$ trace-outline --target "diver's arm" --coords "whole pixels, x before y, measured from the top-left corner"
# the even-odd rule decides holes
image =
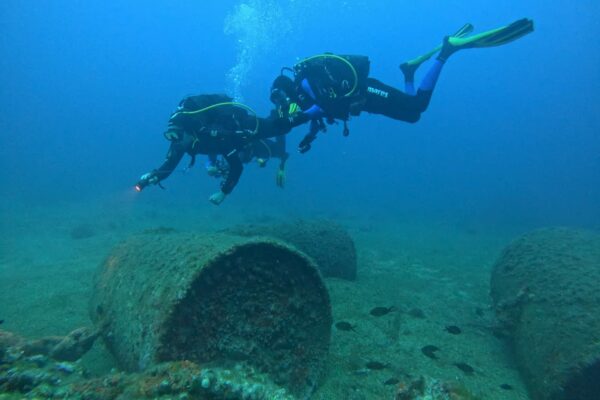
[[[312,142],[316,139],[319,131],[326,131],[325,125],[322,119],[312,119],[310,123],[309,133],[305,135],[305,136],[299,144],[298,151],[303,154],[310,150]]]
[[[258,131],[256,137],[260,139],[274,137],[287,134],[291,131],[291,129],[307,122],[311,119],[310,115],[304,112],[298,112],[288,116],[264,118],[259,118]]]
[[[150,184],[158,184],[169,176],[177,166],[186,151],[186,144],[184,140],[170,142],[171,144],[165,160],[159,168],[143,175],[138,182],[135,187],[137,191],[140,191]]]
[[[237,150],[234,150],[227,154],[222,154],[229,165],[229,172],[225,181],[221,186],[221,190],[217,192],[212,194],[209,198],[210,202],[216,205],[220,205],[224,201],[226,197],[233,189],[239,180],[243,169],[242,163],[239,157]]]
[[[175,169],[181,160],[186,151],[186,145],[185,139],[177,142],[172,142],[164,162],[158,169],[154,171],[155,174],[159,182],[167,178]]]
[[[239,157],[237,149],[231,152],[223,155],[225,159],[229,165],[229,171],[227,177],[225,181],[222,185],[221,190],[225,195],[227,195],[232,192],[239,180],[243,171],[243,165]]]
[[[280,164],[280,168],[285,168],[285,163],[289,157],[289,153],[287,153],[286,148],[286,136],[282,135],[275,138],[275,143],[272,149],[272,153],[273,157],[279,158],[281,160]]]
[[[283,188],[286,182],[286,172],[285,168],[287,159],[289,158],[289,154],[286,150],[286,136],[279,136],[275,139],[276,141],[275,145],[276,151],[272,152],[274,156],[279,158],[280,161],[276,175],[276,186]]]
[[[218,165],[219,163],[217,154],[211,153],[212,154],[208,154],[208,158],[205,165],[205,168],[209,176],[216,177],[221,176]]]

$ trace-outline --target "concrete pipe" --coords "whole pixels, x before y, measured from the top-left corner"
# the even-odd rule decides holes
[[[348,233],[340,224],[327,220],[296,220],[298,221],[270,224],[248,224],[235,226],[225,231],[229,233],[248,237],[257,236],[270,236],[291,244],[314,259],[324,277],[334,277],[352,280],[356,280],[357,266],[356,252],[354,242]]]
[[[125,370],[142,370],[160,361],[189,360],[199,363],[214,363],[224,367],[238,363],[250,365],[270,374],[273,381],[286,387],[295,394],[312,392],[321,377],[328,352],[332,319],[329,296],[316,267],[308,257],[283,243],[270,239],[251,239],[220,234],[206,235],[177,233],[135,235],[116,247],[101,266],[96,277],[91,306],[91,318],[100,329],[107,346]]]
[[[491,294],[498,319],[511,339],[519,368],[534,400],[588,400],[600,398],[600,235],[592,232],[568,229],[544,229],[523,236],[507,247],[493,268],[491,283]]]

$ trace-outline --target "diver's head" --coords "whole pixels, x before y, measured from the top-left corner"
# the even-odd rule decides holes
[[[274,80],[271,89],[270,99],[272,103],[278,106],[285,108],[292,102],[294,102],[296,95],[296,91],[294,81],[289,77],[285,75],[281,74]]]

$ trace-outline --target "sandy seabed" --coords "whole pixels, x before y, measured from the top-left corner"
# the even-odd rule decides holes
[[[344,321],[353,325],[353,330],[332,329],[328,375],[313,399],[393,399],[396,384],[383,384],[391,378],[402,380],[422,375],[462,385],[481,399],[529,399],[505,343],[493,335],[494,316],[490,308],[489,281],[491,268],[503,247],[520,233],[519,229],[501,231],[482,226],[476,226],[444,221],[411,221],[402,218],[369,216],[348,213],[324,214],[319,216],[332,218],[346,227],[355,241],[358,257],[358,278],[355,282],[326,278],[333,306],[334,323]],[[2,207],[2,228],[0,246],[0,319],[4,320],[1,328],[31,338],[49,335],[63,335],[78,327],[92,325],[88,315],[88,305],[94,272],[115,244],[129,235],[148,228],[167,227],[188,231],[210,231],[245,222],[267,222],[272,217],[268,213],[236,215],[211,206],[181,205],[174,207],[160,207],[147,203],[125,208],[107,202],[98,204],[68,204],[38,207],[7,205]],[[99,340],[81,362],[94,373],[105,373],[115,366],[112,359]],[[395,306],[396,310],[378,318],[370,314],[371,308]],[[428,345],[437,346],[437,360],[426,357],[420,349]],[[386,365],[384,369],[368,369],[365,365],[373,360]],[[467,373],[456,366],[461,363],[469,364],[475,372]],[[460,334],[452,334],[445,328],[450,325],[460,327]],[[510,385],[511,389],[503,389],[500,385]]]

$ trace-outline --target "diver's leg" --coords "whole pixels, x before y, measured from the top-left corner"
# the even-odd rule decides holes
[[[405,80],[405,92],[410,95],[413,95],[413,97],[416,93],[414,84],[414,80],[411,81]]]
[[[367,78],[367,85],[366,100],[362,110],[370,113],[379,114],[395,119],[413,123],[418,121],[422,112],[419,95],[414,96],[403,92],[391,86],[385,84],[373,78]]]
[[[416,94],[414,83],[415,77],[415,73],[420,64],[412,64],[404,63],[400,65],[400,69],[404,77],[405,93],[412,95]]]
[[[437,82],[442,71],[444,65],[444,61],[439,59],[435,59],[432,65],[424,77],[419,87],[419,91],[430,91],[432,92],[435,88]]]
[[[420,114],[428,108],[434,90],[444,65],[444,61],[436,59],[424,77],[416,93],[410,93],[408,90],[404,93],[375,79],[369,78],[368,83],[367,103],[364,107],[365,111],[382,114],[392,118],[410,122],[415,122],[419,120]]]
[[[399,67],[404,76],[405,86],[405,92],[412,95],[416,95],[414,83],[415,73],[422,63],[428,60],[435,54],[442,49],[443,43],[430,51],[409,61],[402,63]],[[457,37],[463,37],[472,32],[473,30],[473,25],[467,23],[450,36]]]
[[[404,77],[405,93],[414,96],[416,93],[414,82],[414,70],[411,72],[407,72],[403,69],[401,67],[401,71],[403,72]]]
[[[436,58],[428,71],[424,77],[415,96],[420,112],[424,112],[428,107],[436,85],[445,63],[442,59]]]

